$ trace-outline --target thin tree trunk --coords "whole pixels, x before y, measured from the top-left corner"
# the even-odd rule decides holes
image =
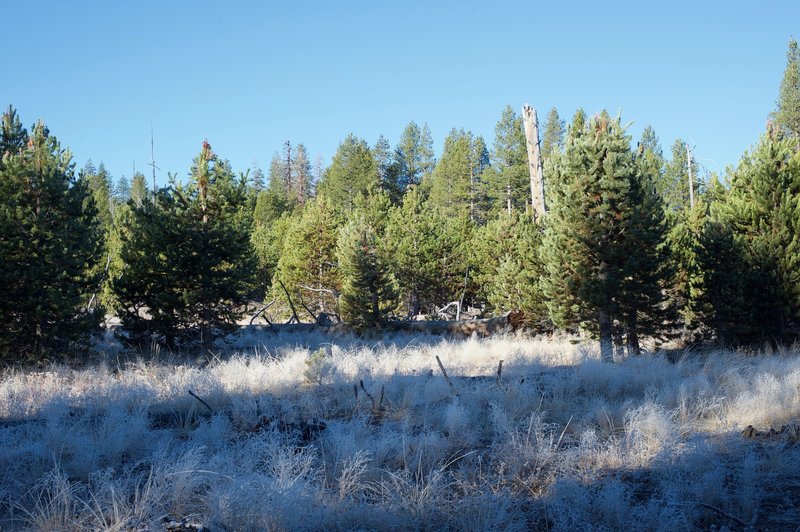
[[[601,359],[606,362],[613,362],[612,324],[609,311],[606,307],[598,311],[598,320],[600,339],[600,343]]]
[[[639,356],[641,352],[639,341],[638,332],[637,314],[634,309],[627,318],[627,329],[626,333],[627,345],[627,350],[628,356]]]
[[[613,339],[615,355],[618,359],[624,358],[624,353],[625,353],[623,341],[623,333],[621,324],[617,323],[613,325]]]

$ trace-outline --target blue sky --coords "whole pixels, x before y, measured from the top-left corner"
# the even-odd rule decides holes
[[[199,2],[13,2],[2,6],[3,75],[0,79],[0,105],[17,107],[26,126],[41,116],[82,166],[86,160],[103,161],[113,176],[130,175],[133,162],[143,171],[150,159],[150,124],[152,119],[160,184],[170,170],[183,179],[204,138],[240,172],[257,163],[264,168],[285,140],[305,143],[313,159],[319,153],[327,163],[341,140],[351,131],[373,143],[382,132],[394,146],[407,122],[429,123],[438,153],[450,127],[464,127],[492,142],[494,127],[506,103],[518,110],[528,101],[543,115],[554,105],[567,121],[578,106],[590,113],[606,108],[635,124],[629,129],[636,139],[645,125],[652,123],[667,153],[676,136],[691,141],[701,162],[710,170],[723,170],[756,141],[777,98],[789,36],[800,36],[800,1],[776,2],[575,2]]]

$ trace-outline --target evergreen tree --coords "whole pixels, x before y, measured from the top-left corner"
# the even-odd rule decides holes
[[[701,341],[708,335],[705,326],[706,322],[705,291],[706,271],[701,253],[704,229],[709,221],[707,204],[702,201],[697,201],[693,210],[687,205],[680,211],[667,211],[666,215],[670,229],[667,238],[672,266],[675,272],[673,284],[668,290],[668,295],[675,305],[680,317],[680,324],[692,341]]]
[[[633,246],[628,236],[634,214],[634,202],[639,199],[636,194],[638,169],[630,145],[630,141],[618,119],[613,121],[604,113],[591,121],[588,128],[578,131],[579,121],[574,121],[564,154],[554,167],[551,187],[559,189],[552,199],[541,249],[545,270],[542,286],[553,321],[558,327],[569,328],[581,325],[600,338],[601,355],[605,361],[613,358],[612,338],[614,321],[624,321],[627,302],[625,297],[626,277],[632,275],[628,255]]]
[[[492,166],[494,170],[487,175],[487,183],[491,212],[497,212],[503,210],[509,213],[513,210],[524,210],[529,197],[529,174],[526,142],[521,115],[517,115],[510,106],[506,106],[499,121],[495,127],[495,137],[492,154]]]
[[[723,345],[753,336],[753,320],[748,318],[752,309],[747,306],[745,299],[745,291],[748,267],[741,245],[728,225],[711,218],[702,227],[697,254],[703,273],[702,292],[698,295],[702,305],[695,305],[703,311],[701,317],[704,327],[713,331],[717,341]],[[711,204],[712,211],[716,205]]]
[[[567,138],[574,140],[581,136],[585,133],[588,122],[587,116],[585,112],[581,107],[574,114],[570,125],[567,131]]]
[[[378,175],[378,179],[380,190],[387,193],[395,203],[399,202],[403,192],[398,181],[398,165],[393,158],[391,147],[388,140],[382,135],[380,135],[372,151],[375,159]]]
[[[776,128],[771,128],[751,153],[746,153],[729,179],[730,187],[726,202],[721,206],[720,219],[732,228],[736,239],[741,245],[750,268],[744,294],[746,306],[752,310],[752,320],[766,337],[787,338],[800,313],[800,153],[794,148],[794,140],[783,136]]]
[[[136,172],[133,177],[131,188],[131,201],[134,207],[140,207],[148,200],[149,192],[148,190],[145,176],[140,172]]]
[[[127,329],[138,336],[154,334],[166,340],[168,346],[174,347],[176,338],[197,339],[205,350],[210,349],[214,338],[218,335],[232,330],[250,291],[255,263],[250,241],[249,229],[252,219],[248,209],[247,186],[244,179],[235,179],[226,161],[219,161],[206,141],[194,162],[187,186],[175,184],[158,191],[155,203],[146,202],[134,209],[123,234],[121,254],[126,270],[113,284],[118,302],[117,311]]]
[[[410,186],[418,185],[422,182],[423,178],[432,172],[435,164],[432,138],[427,123],[421,128],[413,121],[406,126],[401,135],[400,141],[396,149],[395,159],[398,167],[398,185],[401,191],[405,191]]]
[[[690,204],[688,157],[689,153],[686,143],[680,139],[676,139],[672,147],[672,159],[666,163],[665,170],[656,182],[657,191],[665,203],[667,209],[674,211],[681,211]],[[702,190],[701,183],[698,177],[698,166],[696,160],[692,156],[692,177],[695,197],[699,196]]]
[[[292,206],[281,189],[270,188],[260,190],[257,196],[253,214],[253,226],[251,239],[258,262],[258,269],[256,277],[259,289],[265,293],[269,290],[274,276],[283,247],[285,235],[294,222]]]
[[[291,161],[292,189],[292,196],[297,204],[302,206],[311,195],[312,178],[311,171],[311,164],[305,146],[301,143],[296,146],[294,152],[294,156]]]
[[[472,144],[472,150],[470,162],[470,220],[477,224],[481,224],[485,223],[489,206],[489,199],[487,193],[487,186],[486,179],[491,167],[490,156],[487,146],[482,136],[476,136]]]
[[[475,139],[471,132],[453,129],[446,138],[442,155],[429,179],[423,183],[423,188],[429,192],[429,202],[445,217],[458,217],[467,214],[471,220],[478,222],[483,219],[484,213],[482,195],[484,189],[483,173],[488,165],[488,153],[482,138]]]
[[[113,206],[112,195],[112,183],[111,178],[102,162],[96,169],[90,159],[86,164],[81,172],[82,179],[86,180],[93,195],[101,226],[105,232],[109,231],[112,225],[112,210]]]
[[[357,195],[365,195],[379,188],[378,172],[373,154],[366,142],[350,134],[339,146],[330,167],[326,170],[324,175],[317,187],[317,193],[326,197],[333,208],[342,215],[352,211]]]
[[[464,272],[469,262],[467,248],[471,240],[471,226],[465,216],[449,218],[438,215],[424,199],[419,188],[413,188],[404,196],[402,205],[392,208],[389,215],[384,242],[386,256],[391,257],[389,264],[390,271],[398,285],[400,298],[408,316],[413,317],[425,312],[433,313],[437,307],[459,297],[463,288]]]
[[[117,181],[114,187],[113,193],[113,197],[114,201],[118,204],[122,204],[126,203],[130,200],[131,196],[131,186],[128,180],[125,175],[122,175]]]
[[[0,350],[7,356],[25,356],[31,354],[38,357],[81,340],[98,325],[103,316],[86,310],[89,295],[96,284],[90,273],[98,261],[100,238],[94,202],[85,180],[75,178],[69,150],[62,150],[58,141],[40,121],[35,125],[30,136],[18,127],[17,116],[10,110],[4,117],[0,143],[4,150],[0,171],[0,284],[3,296],[0,300]],[[20,146],[21,139],[28,140]]]
[[[541,332],[552,328],[539,281],[544,271],[539,254],[539,249],[541,242],[541,228],[529,213],[515,212],[511,214],[501,213],[499,217],[476,231],[472,246],[473,275],[479,300],[487,302],[491,310],[497,315],[513,310],[522,312],[524,323],[533,330]]]
[[[266,222],[255,218],[251,236],[251,240],[258,263],[256,275],[256,285],[263,295],[270,291],[272,284],[284,246],[287,233],[296,221],[295,216],[290,212],[284,212],[275,218],[271,218]],[[269,191],[262,191],[262,194],[269,194]],[[261,194],[258,199],[261,200]]]
[[[562,149],[565,135],[565,123],[560,117],[555,106],[548,113],[545,123],[541,143],[541,155],[544,162],[544,166],[547,166],[550,158],[553,153]]]
[[[252,187],[256,193],[261,192],[264,188],[265,184],[263,171],[254,162],[253,167]]]
[[[28,143],[28,136],[27,132],[23,127],[15,109],[10,104],[6,111],[2,116],[2,124],[0,124],[0,165],[2,165],[2,159],[6,154],[11,155],[19,154]]]
[[[628,200],[631,212],[623,231],[622,280],[617,298],[619,308],[618,329],[626,332],[628,355],[640,355],[639,335],[658,337],[669,328],[668,324],[674,320],[672,308],[666,304],[665,290],[672,284],[673,272],[670,264],[667,238],[668,228],[664,219],[664,204],[657,192],[655,184],[661,172],[658,158],[657,143],[652,143],[651,130],[645,129],[645,142],[640,143],[636,159],[636,171],[629,179]]]
[[[327,197],[322,195],[307,202],[302,214],[286,232],[284,243],[273,282],[273,294],[277,297],[284,298],[282,284],[291,295],[294,304],[307,303],[318,313],[338,314],[338,295],[341,289],[341,280],[336,259],[336,247],[339,227],[341,223]]]
[[[342,278],[342,287],[340,300],[341,317],[358,332],[363,332],[367,329],[379,327],[385,319],[393,297],[392,283],[386,266],[378,249],[378,239],[373,228],[368,222],[365,216],[358,214],[343,226],[338,237],[336,254]]]
[[[287,192],[289,186],[286,179],[288,170],[285,161],[276,151],[272,157],[268,174],[268,189],[272,192],[275,197],[283,198],[283,201],[289,202],[290,196]]]
[[[787,54],[787,63],[778,98],[776,108],[771,117],[778,126],[787,134],[795,138],[795,147],[800,150],[800,52],[797,41],[792,38],[789,43]]]

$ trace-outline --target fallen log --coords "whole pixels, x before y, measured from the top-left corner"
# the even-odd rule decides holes
[[[488,336],[495,333],[516,330],[521,324],[513,311],[502,316],[485,319],[457,320],[405,321],[389,321],[382,324],[380,332],[404,332],[437,335],[451,335],[459,337],[468,337],[474,334],[481,336]],[[279,333],[297,333],[320,332],[325,334],[340,335],[352,332],[346,323],[339,323],[326,325],[311,323],[291,323],[289,324],[276,324],[263,330]]]

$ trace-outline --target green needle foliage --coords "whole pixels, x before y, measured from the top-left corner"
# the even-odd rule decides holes
[[[3,117],[2,135],[0,139],[3,155],[0,161],[0,292],[0,351],[6,359],[47,356],[85,339],[98,326],[103,314],[86,310],[92,292],[98,287],[92,272],[98,262],[102,245],[101,231],[93,198],[85,180],[75,178],[69,150],[62,150],[58,141],[41,122],[37,123],[29,136],[21,127],[12,108]]]
[[[342,222],[325,196],[318,196],[315,200],[307,202],[300,218],[296,218],[284,237],[283,249],[278,262],[272,289],[272,294],[287,303],[283,287],[289,292],[297,310],[301,312],[300,303],[306,304],[317,313],[338,314],[338,295],[341,289],[341,277],[336,258],[337,231]]]
[[[794,138],[796,149],[800,149],[800,49],[796,40],[792,38],[789,43],[787,54],[787,63],[780,89],[776,110],[771,116],[774,121],[785,133]]]
[[[638,352],[639,319],[650,318],[654,329],[657,323],[661,269],[657,264],[663,233],[659,215],[660,206],[650,181],[632,153],[629,138],[618,120],[613,120],[605,113],[593,118],[586,128],[582,112],[577,112],[564,151],[554,162],[551,183],[551,209],[545,220],[546,227],[541,252],[545,270],[542,286],[554,324],[563,328],[583,327],[599,337],[603,359],[609,360],[613,357],[612,338],[614,326],[625,328],[632,352]],[[642,248],[645,244],[654,247],[653,253]]]
[[[745,290],[745,303],[751,311],[751,322],[760,333],[769,338],[786,338],[800,316],[800,153],[794,148],[794,140],[777,127],[772,127],[762,138],[752,153],[746,153],[737,168],[730,176],[730,189],[725,203],[721,206],[720,219],[732,228],[736,241],[742,248],[749,267]]]
[[[365,216],[358,214],[343,226],[340,232],[337,244],[337,257],[342,277],[342,287],[340,299],[340,308],[342,319],[356,331],[362,333],[368,329],[378,329],[387,316],[393,298],[393,286],[386,266],[380,255],[378,248],[378,240],[375,230],[368,222]]]
[[[521,311],[523,321],[528,328],[537,332],[543,332],[552,329],[539,281],[544,271],[542,263],[539,255],[542,235],[541,226],[536,223],[531,214],[514,212],[510,215],[503,213],[497,218],[475,232],[472,245],[475,284],[479,301],[487,303],[494,314],[503,314],[509,311]]]
[[[217,160],[208,144],[204,143],[202,151],[195,159],[188,186],[173,185],[158,192],[154,203],[145,201],[140,207],[133,206],[122,235],[122,258],[125,264],[125,272],[113,283],[118,303],[117,311],[126,327],[137,339],[154,335],[165,340],[170,349],[176,347],[175,339],[198,340],[204,349],[209,349],[215,337],[233,329],[251,289],[255,263],[249,236],[251,220],[248,210],[247,190],[244,180],[236,180],[226,163]]]

